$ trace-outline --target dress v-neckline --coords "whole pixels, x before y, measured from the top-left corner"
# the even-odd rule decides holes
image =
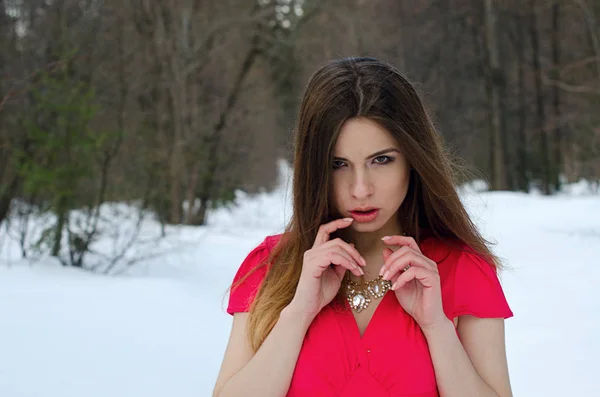
[[[359,326],[357,321],[348,302],[345,300],[345,306],[347,310],[344,314],[348,320],[351,324],[352,332],[361,342],[365,341],[366,339],[373,331],[369,331],[374,327],[373,323],[377,321],[379,316],[381,316],[380,312],[387,303],[386,300],[389,299],[388,295],[394,295],[393,291],[387,291],[381,299],[381,300],[375,309],[369,321],[368,322],[362,335],[361,335]]]

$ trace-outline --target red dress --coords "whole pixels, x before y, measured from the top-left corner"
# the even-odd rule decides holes
[[[426,340],[420,328],[410,315],[405,312],[398,302],[393,291],[388,291],[376,309],[362,337],[348,303],[345,309],[340,309],[330,303],[315,318],[308,330],[301,348],[287,397],[309,396],[314,397],[373,397],[388,396],[439,397],[433,365]],[[479,317],[496,318],[510,318],[513,314],[508,304],[495,270],[486,262],[474,254],[451,248],[430,237],[421,243],[420,247],[424,255],[437,262],[440,275],[444,311],[449,319],[468,314]],[[231,292],[227,312],[231,314],[246,311],[268,269],[264,266]],[[282,235],[268,237],[250,253],[241,265],[234,279],[234,283],[265,258]]]

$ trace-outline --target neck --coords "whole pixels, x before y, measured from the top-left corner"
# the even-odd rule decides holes
[[[355,247],[367,262],[367,266],[363,269],[365,273],[364,279],[369,280],[378,276],[379,271],[383,263],[383,252],[384,248],[388,247],[380,238],[391,235],[402,235],[402,231],[400,227],[392,218],[388,223],[378,230],[370,232],[359,232],[352,230],[348,230],[344,239],[349,242],[354,243]]]

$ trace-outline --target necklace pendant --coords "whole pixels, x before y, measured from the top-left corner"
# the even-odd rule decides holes
[[[362,291],[358,291],[354,289],[349,291],[347,299],[352,309],[359,312],[367,308],[370,304],[371,300],[367,294]]]
[[[383,280],[381,276],[380,276],[375,279],[364,283],[357,283],[348,279],[347,290],[347,300],[351,308],[357,312],[359,312],[367,308],[373,299],[377,299],[382,298],[391,287],[391,282],[387,280]]]
[[[384,296],[387,291],[391,288],[391,282],[378,278],[371,283],[367,287],[368,292],[373,298],[378,299]]]

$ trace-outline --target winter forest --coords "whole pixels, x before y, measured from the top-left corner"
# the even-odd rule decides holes
[[[498,243],[497,250],[516,270],[506,275],[507,296],[515,309],[515,325],[508,329],[507,340],[516,396],[593,395],[592,367],[597,367],[589,347],[600,330],[598,294],[590,292],[600,280],[598,269],[582,283],[571,274],[566,287],[560,274],[567,262],[584,271],[598,261],[600,222],[600,0],[0,0],[0,395],[10,397],[41,396],[210,395],[231,322],[222,310],[223,295],[245,254],[266,234],[280,232],[290,212],[287,176],[292,153],[291,139],[303,90],[312,72],[326,61],[345,56],[371,56],[393,63],[417,88],[448,149],[463,167],[457,181],[483,231]],[[578,380],[577,392],[570,389],[550,352],[569,328],[565,323],[556,331],[545,306],[549,292],[559,290],[575,297],[583,331],[558,353]],[[534,382],[547,382],[555,374],[565,382],[544,390]],[[545,266],[546,282],[539,286],[539,266]],[[553,297],[562,309],[574,307]],[[217,325],[209,330],[206,318],[213,318]],[[549,377],[542,365],[552,366]],[[526,247],[526,236],[536,236]]]

